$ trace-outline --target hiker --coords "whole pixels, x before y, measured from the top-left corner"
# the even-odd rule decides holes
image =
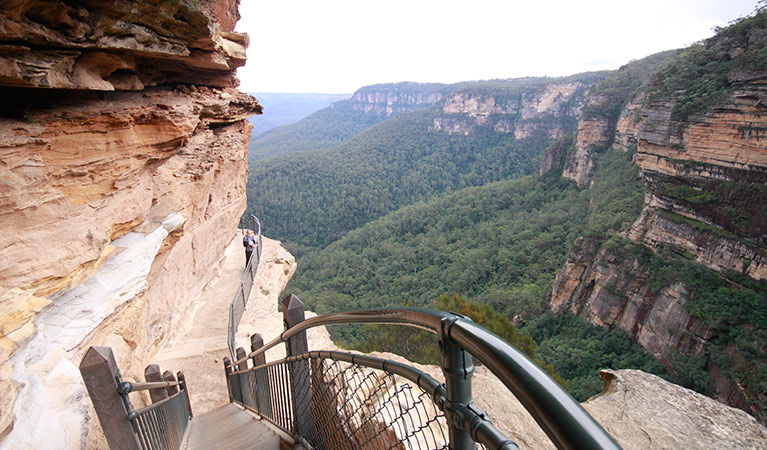
[[[246,262],[245,260],[246,267],[247,267],[256,245],[256,241],[254,235],[253,237],[252,231],[248,229],[245,233],[243,240],[243,245],[245,248]]]

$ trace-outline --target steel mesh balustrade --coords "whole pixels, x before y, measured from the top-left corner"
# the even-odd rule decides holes
[[[515,444],[495,428],[486,413],[478,409],[471,394],[471,373],[475,370],[471,359],[476,358],[490,370],[517,398],[559,449],[620,449],[619,445],[581,406],[548,375],[525,355],[495,335],[462,316],[448,312],[414,308],[395,308],[334,313],[303,319],[303,313],[293,314],[304,306],[296,296],[288,296],[283,301],[283,313],[287,328],[280,336],[236,360],[233,364],[240,364],[250,359],[263,358],[264,352],[282,343],[287,344],[289,354],[296,355],[291,350],[291,342],[305,334],[307,329],[317,326],[372,323],[414,326],[436,333],[439,339],[445,385],[432,381],[424,383],[424,378],[411,367],[388,360],[382,360],[363,355],[352,355],[339,352],[310,352],[288,358],[287,362],[302,358],[331,358],[362,365],[405,377],[428,393],[445,417],[448,425],[450,448],[472,449],[477,443],[491,449],[516,448]],[[298,414],[292,428],[285,428],[299,436],[311,434],[312,429],[302,423]],[[303,389],[304,395],[314,396],[314,389]],[[298,397],[294,393],[284,399],[288,402]],[[292,377],[287,384],[297,386]]]
[[[138,383],[126,381],[118,382],[118,391],[122,398],[128,413],[127,418],[136,436],[140,448],[146,450],[175,450],[180,448],[182,442],[191,417],[188,394],[186,384],[183,380],[183,375],[179,372],[179,381]],[[169,388],[177,386],[179,391],[170,396],[138,410],[134,410],[128,397],[129,393],[141,390]]]
[[[167,450],[178,449],[181,445],[189,420],[189,412],[187,408],[186,391],[180,391],[171,397],[136,411],[129,418],[138,437],[142,449],[156,449]]]
[[[241,391],[241,397],[234,399],[245,406],[258,412],[289,433],[299,435],[313,447],[319,449],[442,449],[447,448],[447,426],[444,415],[434,402],[431,394],[418,385],[391,373],[357,364],[320,357],[319,352],[313,352],[302,357],[287,359],[229,375],[238,379]],[[297,379],[295,396],[290,389],[290,377],[308,370],[308,376]]]

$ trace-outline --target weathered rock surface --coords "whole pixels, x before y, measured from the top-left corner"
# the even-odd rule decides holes
[[[261,110],[256,100],[229,87],[234,84],[234,68],[243,64],[246,36],[230,33],[237,17],[236,1],[218,2],[210,11],[187,2],[81,2],[76,6],[55,1],[0,1],[0,88],[5,100],[0,108],[0,287],[0,391],[0,442],[8,448],[41,448],[52,442],[67,448],[80,447],[94,422],[76,367],[88,344],[113,346],[125,373],[138,376],[142,359],[173,331],[184,311],[216,273],[245,206],[246,155],[250,128],[246,118]],[[191,84],[148,87],[174,81],[195,82]],[[135,92],[87,92],[141,89]]]
[[[564,178],[573,180],[580,186],[585,186],[590,183],[595,165],[592,155],[599,150],[603,150],[609,145],[615,126],[612,120],[601,118],[581,118],[578,125],[575,141],[575,149],[566,159],[562,174]],[[586,106],[602,106],[607,100],[604,95],[590,95],[586,102]]]
[[[653,293],[645,282],[649,274],[635,268],[639,265],[633,256],[603,248],[594,257],[592,248],[585,246],[580,252],[571,252],[565,266],[556,277],[550,307],[556,312],[568,310],[602,327],[620,329],[668,367],[673,367],[672,355],[677,351],[692,355],[699,355],[711,335],[711,330],[701,322],[693,318],[685,308],[687,301],[683,285],[679,284],[662,289],[657,293]]]
[[[163,83],[191,83],[222,87],[235,86],[234,69],[245,64],[246,35],[231,31],[238,17],[235,0],[228,0],[209,7],[207,3],[175,2],[83,1],[73,4],[47,0],[4,0],[0,5],[0,85],[41,88],[103,90],[136,90]],[[220,14],[221,20],[210,20],[212,12]]]
[[[109,94],[102,99],[80,95],[72,104],[35,112],[35,123],[7,120],[0,121],[0,134],[8,137],[0,147],[3,164],[0,214],[5,228],[0,241],[0,276],[5,287],[16,293],[2,303],[10,310],[4,317],[27,318],[10,322],[2,340],[7,343],[1,364],[14,366],[12,384],[27,386],[13,410],[3,409],[3,428],[14,426],[19,431],[52,425],[28,407],[34,403],[30,389],[45,390],[53,381],[45,363],[56,354],[68,368],[73,383],[79,379],[75,369],[78,356],[90,342],[106,342],[114,336],[127,343],[134,356],[149,352],[175,325],[181,313],[216,272],[222,254],[245,207],[246,152],[249,127],[245,119],[258,107],[254,99],[235,91],[202,88],[193,90],[152,89],[142,93]],[[28,437],[13,432],[8,440],[29,445]],[[39,297],[52,304],[40,312],[40,302],[23,299]],[[3,399],[14,399],[17,389],[5,389]]]
[[[767,429],[746,413],[738,409],[725,406],[715,400],[663,380],[656,376],[636,370],[623,370],[615,371],[605,370],[600,374],[605,383],[604,392],[586,401],[583,406],[625,449],[660,448],[665,449],[754,448],[767,448]]]
[[[671,210],[684,217],[696,218],[695,210],[687,212],[681,209],[676,209],[672,206],[653,198],[629,234],[632,240],[645,243],[654,248],[668,245],[681,249],[694,256],[697,262],[719,271],[731,270],[745,274],[756,280],[767,280],[767,250],[739,239],[734,239],[714,228],[693,227],[695,222],[674,221],[658,213],[659,209]]]
[[[616,124],[613,143],[613,147],[626,151],[631,151],[636,150],[637,144],[637,134],[640,123],[640,117],[639,112],[645,100],[644,92],[640,91],[639,93],[630,99],[621,111]]]

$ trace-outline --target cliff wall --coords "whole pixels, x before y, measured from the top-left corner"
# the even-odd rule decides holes
[[[762,70],[731,70],[718,100],[686,115],[679,113],[707,93],[684,98],[684,89],[660,97],[658,87],[675,72],[665,72],[623,101],[619,115],[613,120],[580,120],[575,147],[566,160],[564,176],[584,186],[591,183],[597,154],[612,145],[612,151],[635,151],[635,160],[646,186],[644,208],[633,226],[612,240],[588,238],[580,242],[557,277],[552,291],[551,308],[556,311],[569,310],[600,326],[622,330],[673,371],[695,373],[701,379],[690,383],[720,400],[743,409],[765,421],[765,397],[759,374],[765,362],[761,320],[749,311],[763,308],[767,233],[767,218],[764,207],[767,189],[767,74]],[[732,45],[729,29],[699,47],[687,51],[687,55],[710,50],[715,63],[728,67],[729,55],[744,55],[756,48],[763,48],[764,11],[755,17],[734,25],[747,44]],[[692,64],[682,56],[673,61],[671,67]],[[696,79],[705,79],[709,74],[702,68]],[[731,64],[749,65],[738,60]]]
[[[39,447],[50,441],[67,448],[98,444],[98,426],[76,366],[89,345],[111,345],[125,359],[117,362],[127,375],[138,379],[146,361],[161,341],[172,334],[182,313],[215,275],[245,206],[246,157],[250,126],[246,119],[261,109],[255,99],[235,90],[234,69],[244,63],[245,35],[231,32],[237,16],[236,1],[218,2],[215,13],[191,2],[80,2],[77,7],[46,1],[6,1],[0,19],[0,91],[6,99],[0,120],[0,217],[0,313],[2,352],[0,356],[0,437],[4,448]]]

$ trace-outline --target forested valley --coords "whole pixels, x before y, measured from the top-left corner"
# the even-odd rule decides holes
[[[595,186],[586,190],[561,177],[562,164],[542,176],[537,174],[545,151],[562,155],[572,151],[576,120],[572,114],[549,118],[569,133],[555,141],[543,129],[523,139],[479,125],[467,134],[449,134],[431,127],[441,113],[439,104],[413,112],[405,113],[373,125],[337,147],[321,150],[291,152],[252,164],[248,187],[251,211],[263,219],[265,234],[281,239],[298,258],[298,271],[285,291],[296,294],[317,313],[398,305],[485,311],[481,323],[523,348],[582,401],[600,390],[598,371],[603,368],[642,367],[657,374],[665,373],[661,365],[622,335],[601,330],[574,316],[555,317],[546,309],[545,298],[573,243],[584,233],[601,234],[625,229],[640,212],[644,188],[629,154],[610,152],[601,158]],[[422,362],[435,362],[434,346],[417,344],[433,338],[416,331],[401,339],[402,330],[373,327],[348,327],[330,330],[338,344],[367,351],[389,350]],[[534,79],[527,81],[495,82],[471,86],[469,91],[497,99],[518,99],[525,88],[535,94],[553,80]],[[579,77],[592,83],[606,76],[585,74]],[[562,352],[581,355],[577,358],[562,358]],[[512,111],[511,118],[518,119],[520,111]],[[493,322],[486,319],[490,313],[497,315]]]
[[[763,47],[748,48],[748,36],[766,20],[763,13],[720,30],[718,39],[683,51],[666,51],[626,65],[617,71],[583,74],[565,78],[539,78],[425,86],[428,93],[438,90],[439,100],[388,117],[372,107],[367,115],[344,104],[318,112],[290,129],[276,129],[264,148],[274,156],[251,163],[248,185],[248,211],[262,219],[265,235],[281,240],[297,258],[299,268],[285,292],[296,294],[316,313],[402,305],[443,309],[463,313],[526,352],[581,401],[600,391],[599,369],[637,368],[713,396],[722,393],[716,373],[735,379],[749,401],[758,402],[766,388],[767,284],[746,274],[753,257],[741,257],[743,270],[720,269],[692,253],[694,245],[711,245],[721,239],[759,254],[764,216],[755,205],[766,191],[757,173],[742,181],[722,169],[694,161],[668,158],[668,164],[681,169],[672,175],[640,170],[636,123],[664,119],[670,134],[683,132],[689,118],[715,107],[735,89],[733,70],[757,70],[741,55],[762,55]],[[680,295],[695,327],[709,327],[702,338],[682,329],[679,347],[655,351],[665,359],[655,359],[617,324],[601,323],[586,306],[568,303],[554,312],[552,294],[565,269],[580,265],[586,270],[612,274],[594,295],[594,283],[576,286],[569,303],[597,296],[611,306],[645,296],[654,301]],[[364,351],[392,351],[417,361],[434,363],[438,357],[432,336],[415,330],[366,326],[330,329],[336,344]],[[668,233],[686,233],[692,244],[633,236],[632,224],[662,221]],[[746,48],[745,53],[730,52],[730,45]],[[571,174],[579,166],[585,182]],[[711,173],[720,174],[716,181],[703,178]],[[412,95],[419,86],[407,84]]]

